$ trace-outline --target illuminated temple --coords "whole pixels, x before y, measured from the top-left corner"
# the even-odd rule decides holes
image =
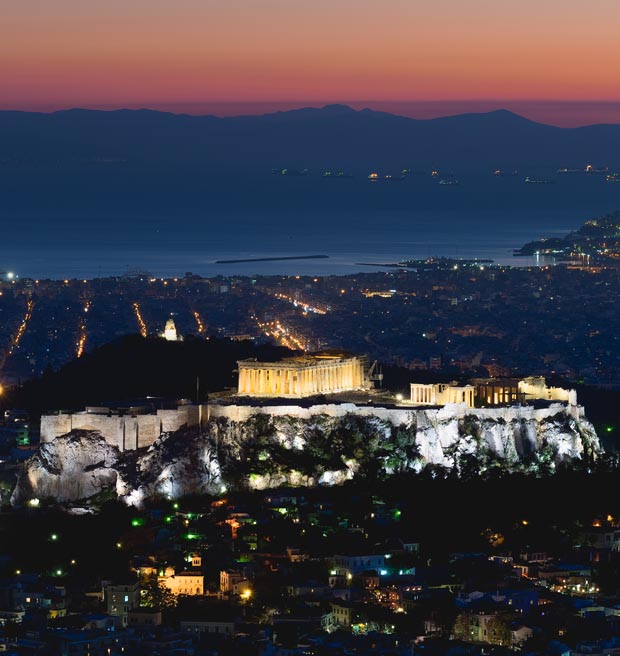
[[[255,359],[250,359],[238,361],[238,395],[269,397],[302,398],[316,395],[367,389],[370,385],[365,372],[364,359],[359,357],[340,354],[314,354],[288,358],[275,362],[260,362]]]

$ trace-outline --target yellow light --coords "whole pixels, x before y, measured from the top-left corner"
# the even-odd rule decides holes
[[[248,589],[243,592],[240,595],[242,599],[247,600],[252,596],[252,590],[250,589]]]

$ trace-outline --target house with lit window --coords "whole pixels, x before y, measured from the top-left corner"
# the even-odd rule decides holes
[[[115,622],[121,627],[127,627],[129,623],[129,613],[140,605],[140,593],[139,584],[137,581],[133,583],[118,584],[105,586],[104,595],[107,611],[109,615],[115,618]]]

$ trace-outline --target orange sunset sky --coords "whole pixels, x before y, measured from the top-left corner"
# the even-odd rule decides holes
[[[148,107],[195,113],[247,113],[298,106],[342,102],[421,117],[505,107],[536,119],[563,125],[620,121],[620,1],[612,0],[320,0],[2,0],[0,24],[0,109],[49,110],[70,107]]]

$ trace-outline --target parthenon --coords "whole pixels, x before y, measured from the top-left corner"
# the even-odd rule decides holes
[[[260,362],[255,359],[250,359],[238,361],[238,395],[265,397],[302,398],[320,394],[333,393],[365,389],[370,387],[366,377],[362,358],[353,356],[325,354],[314,354],[288,358],[278,362]]]

